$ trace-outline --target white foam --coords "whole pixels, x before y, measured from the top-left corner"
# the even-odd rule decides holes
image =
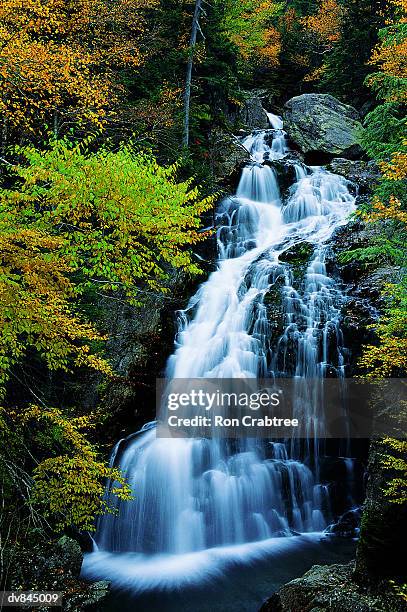
[[[85,554],[82,570],[82,577],[91,580],[110,580],[115,589],[128,589],[135,593],[139,592],[161,590],[171,590],[188,586],[205,584],[223,576],[230,567],[243,565],[247,566],[263,559],[268,559],[272,562],[277,562],[280,556],[295,550],[297,554],[301,554],[301,550],[321,539],[323,533],[312,533],[304,535],[288,537],[273,538],[259,542],[213,548],[198,552],[180,555],[149,555],[134,553],[114,553],[99,551]]]

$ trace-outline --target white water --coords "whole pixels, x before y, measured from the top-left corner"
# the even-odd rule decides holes
[[[253,132],[243,143],[257,161],[245,167],[235,195],[227,198],[219,205],[218,216],[219,261],[217,269],[199,289],[185,310],[179,314],[179,326],[174,353],[168,361],[167,376],[175,378],[296,376],[300,380],[316,377],[322,379],[328,371],[342,377],[346,356],[339,324],[340,291],[326,273],[325,263],[326,243],[336,228],[344,223],[355,205],[345,180],[322,169],[295,164],[296,183],[292,186],[287,200],[283,204],[275,170],[261,163],[265,160],[281,160],[288,154],[281,118],[268,114],[273,129]],[[295,447],[279,442],[262,444],[243,440],[231,445],[223,440],[156,439],[154,426],[117,445],[111,461],[121,467],[134,490],[135,501],[118,505],[118,516],[105,516],[100,519],[96,539],[99,552],[87,556],[83,575],[125,581],[127,572],[141,583],[150,580],[146,559],[159,563],[155,571],[168,561],[168,577],[174,564],[183,567],[193,558],[212,564],[214,556],[209,550],[235,547],[237,555],[257,550],[260,542],[295,532],[321,532],[330,520],[328,488],[318,483],[315,447],[300,457]],[[310,243],[312,254],[302,283],[295,283],[292,268],[280,260],[289,249],[303,242]],[[282,326],[275,338],[276,326],[267,309],[267,294],[277,287],[281,296]],[[310,439],[315,436],[310,414]]]

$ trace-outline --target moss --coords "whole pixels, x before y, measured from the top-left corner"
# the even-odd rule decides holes
[[[400,562],[405,552],[407,544],[405,530],[401,529],[407,518],[407,506],[392,503],[385,495],[384,491],[391,475],[383,466],[382,460],[383,450],[381,443],[372,441],[369,458],[367,493],[366,501],[363,510],[360,535],[357,551],[356,564],[356,574],[359,580],[375,584],[378,580],[403,578],[404,568]]]
[[[308,265],[314,251],[314,246],[307,242],[302,242],[294,245],[289,249],[280,255],[279,260],[282,262],[290,265],[290,269],[292,276],[294,288],[298,288],[301,284],[305,275]]]
[[[290,265],[303,265],[308,262],[310,258],[314,251],[314,247],[311,243],[305,242],[301,242],[294,245],[289,249],[285,251],[278,257],[281,262],[292,264]]]

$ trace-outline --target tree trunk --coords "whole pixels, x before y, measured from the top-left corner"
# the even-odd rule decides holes
[[[191,32],[188,61],[186,74],[184,98],[184,126],[183,145],[188,147],[189,141],[189,129],[190,107],[192,73],[194,54],[199,24],[199,19],[202,7],[202,0],[196,0]]]

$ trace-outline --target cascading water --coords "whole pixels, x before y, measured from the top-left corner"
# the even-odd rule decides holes
[[[242,142],[254,160],[244,168],[236,194],[225,199],[217,210],[219,257],[217,269],[201,287],[180,316],[175,352],[169,359],[166,373],[168,378],[228,378],[282,376],[323,379],[326,374],[343,377],[346,358],[339,321],[339,311],[342,295],[325,268],[326,243],[338,226],[343,225],[354,207],[354,198],[349,192],[346,180],[319,167],[309,167],[291,160],[296,178],[283,205],[273,161],[282,160],[288,153],[281,119],[269,113],[270,130],[256,131]],[[136,435],[118,443],[111,461],[120,466],[135,492],[135,501],[120,503],[117,516],[104,516],[99,521],[96,538],[98,550],[105,553],[140,553],[143,559],[160,559],[163,554],[188,557],[189,553],[233,545],[259,546],[259,542],[278,536],[323,531],[330,519],[328,488],[318,483],[314,457],[300,456],[292,445],[281,442],[258,443],[254,440],[241,440],[233,444],[217,439],[158,439],[153,424]],[[286,260],[287,252],[305,244],[310,254],[302,282],[297,282],[292,267]],[[86,559],[84,575],[109,578],[117,571],[106,559],[99,570],[94,552]],[[268,309],[268,297],[275,289],[280,297],[281,327],[278,331]]]

